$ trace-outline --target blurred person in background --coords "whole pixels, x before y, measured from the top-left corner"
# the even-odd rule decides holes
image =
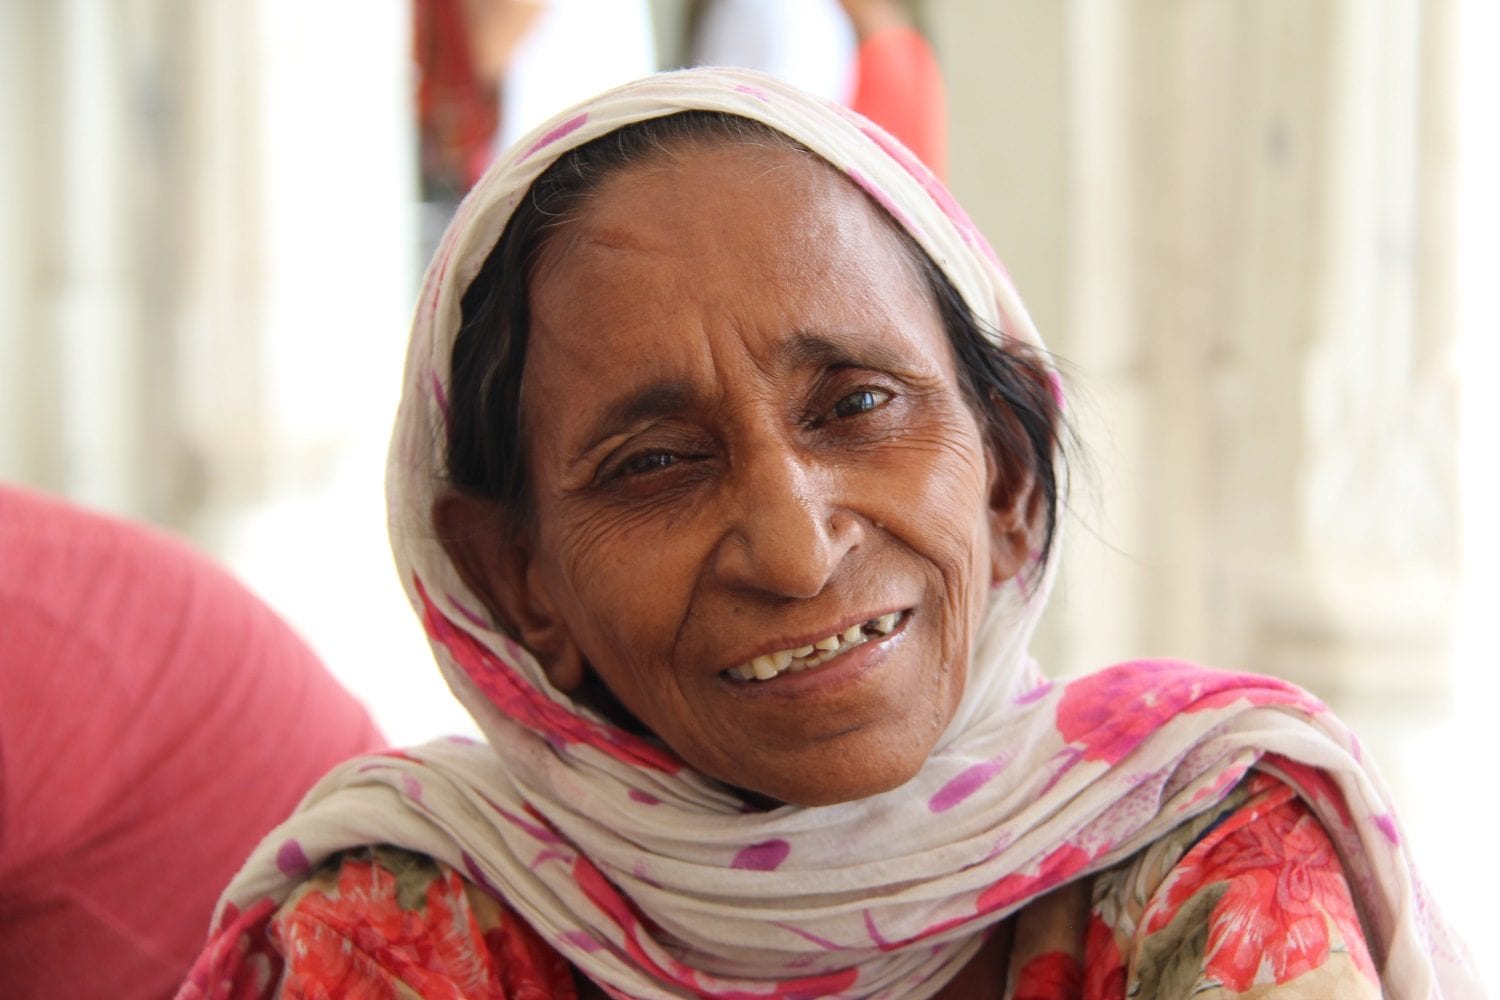
[[[847,103],[852,93],[856,39],[854,27],[838,0],[699,0],[690,6],[688,18],[689,63],[698,66],[737,66],[769,73],[799,88],[826,99]]]
[[[500,96],[499,122],[491,146],[492,157],[500,155],[518,138],[560,108],[585,99],[596,92],[652,72],[658,67],[648,0],[465,0],[474,59],[480,78],[496,81]]]
[[[447,205],[443,220],[492,159],[544,115],[567,103],[652,71],[656,62],[648,6],[631,1],[592,7],[587,3],[538,0],[417,0],[415,37],[418,72],[418,112],[424,200]],[[770,73],[801,89],[843,103],[880,124],[910,148],[941,177],[946,174],[946,102],[941,73],[931,48],[901,0],[700,0],[688,7],[689,64],[738,66]]]
[[[419,239],[423,260],[430,255],[459,202],[487,166],[517,138],[559,107],[656,70],[658,66],[648,0],[416,0],[414,31],[422,204]]]
[[[848,103],[856,111],[878,123],[918,155],[939,178],[947,178],[947,102],[942,75],[935,56],[924,35],[916,29],[906,5],[900,0],[839,0],[855,29],[858,40],[854,89]]]
[[[737,66],[767,72],[809,92],[842,103],[879,124],[908,147],[941,178],[947,174],[947,107],[941,70],[927,39],[915,26],[908,6],[900,0],[702,0],[694,5],[690,19],[690,60],[693,65]]]
[[[144,527],[80,509],[60,500],[0,484],[0,951],[0,995],[10,1000],[68,997],[155,998],[171,995],[200,949],[219,885],[238,869],[247,851],[288,814],[312,783],[335,763],[384,745],[363,707],[338,685],[314,654],[275,614],[221,569],[183,543]]]
[[[527,3],[477,3],[473,0],[415,0],[413,37],[417,79],[417,118],[420,149],[421,196],[424,201],[456,204],[485,170],[492,158],[492,143],[499,121],[499,81],[517,40],[539,8]]]

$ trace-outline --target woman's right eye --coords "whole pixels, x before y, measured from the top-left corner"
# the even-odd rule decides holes
[[[602,489],[633,497],[656,496],[664,490],[670,491],[687,488],[703,471],[711,466],[714,448],[703,434],[669,429],[668,432],[642,434],[635,440],[623,442],[616,451],[605,459],[595,472],[595,482]]]

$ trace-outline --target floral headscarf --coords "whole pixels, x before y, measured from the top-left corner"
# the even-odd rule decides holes
[[[1222,799],[1254,765],[1291,784],[1318,814],[1340,852],[1389,996],[1456,996],[1467,980],[1462,958],[1415,881],[1385,794],[1348,731],[1315,699],[1285,682],[1165,661],[1125,664],[1061,685],[1045,681],[1024,652],[1051,585],[1048,576],[994,590],[958,712],[919,775],[893,791],[840,805],[749,811],[734,792],[695,772],[661,744],[627,733],[550,685],[537,661],[486,617],[430,527],[434,500],[447,488],[442,449],[450,355],[460,323],[460,300],[532,182],[563,153],[633,122],[697,108],[761,121],[804,145],[859,186],[917,241],[984,324],[1038,347],[1035,328],[992,250],[939,182],[897,142],[860,117],[753,72],[695,69],[647,78],[564,112],[517,145],[466,198],[429,270],[416,314],[388,473],[391,537],[399,571],[450,686],[478,721],[488,744],[448,741],[345,764],[311,792],[298,814],[266,841],[225,895],[215,947],[225,954],[250,908],[283,898],[317,863],[353,845],[393,844],[437,858],[500,896],[569,961],[617,995],[637,997],[925,997],[935,992],[975,954],[984,929],[1057,885],[1117,863]]]

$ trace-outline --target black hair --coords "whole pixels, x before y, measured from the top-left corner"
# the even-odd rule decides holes
[[[578,213],[582,202],[619,170],[664,155],[685,144],[725,142],[790,149],[813,155],[806,147],[763,123],[719,112],[688,111],[628,125],[565,153],[535,181],[461,299],[461,326],[452,351],[446,462],[451,484],[459,490],[498,502],[518,529],[528,523],[533,513],[528,477],[521,389],[530,323],[529,284],[539,258],[554,233]],[[1050,374],[1034,349],[986,330],[945,275],[904,229],[893,221],[890,226],[929,287],[956,360],[963,391],[982,424],[1006,488],[1014,494],[1031,476],[1034,492],[1031,503],[1045,512],[1045,528],[1037,570],[1050,558],[1061,486],[1059,445],[1064,424]]]

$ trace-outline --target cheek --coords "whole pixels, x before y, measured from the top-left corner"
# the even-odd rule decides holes
[[[903,540],[925,558],[937,564],[946,574],[968,578],[975,567],[988,566],[989,521],[987,471],[982,461],[975,461],[978,447],[977,435],[966,434],[961,426],[949,432],[904,442],[871,485],[883,497],[882,504],[889,515],[887,526],[903,536]]]
[[[961,423],[923,441],[910,443],[918,451],[899,456],[882,480],[884,487],[884,506],[889,516],[886,530],[928,568],[942,612],[935,635],[939,659],[953,674],[940,708],[950,714],[961,697],[972,644],[990,589],[990,528],[987,469],[979,455],[978,434]]]
[[[663,537],[650,522],[632,523],[595,517],[571,522],[568,530],[544,533],[542,545],[555,557],[548,560],[546,584],[575,643],[611,687],[656,688],[666,682],[660,665],[671,660],[673,642],[692,596],[694,580],[690,541],[679,534]],[[628,697],[625,691],[616,689],[619,696]]]

